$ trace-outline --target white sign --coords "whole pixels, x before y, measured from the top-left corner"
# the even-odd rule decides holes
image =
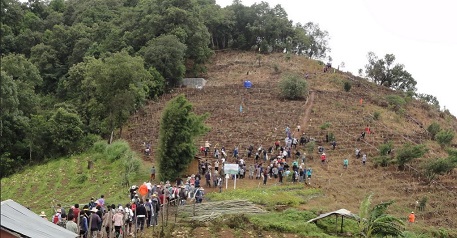
[[[224,164],[224,173],[227,174],[238,174],[239,170],[239,165],[237,164]]]

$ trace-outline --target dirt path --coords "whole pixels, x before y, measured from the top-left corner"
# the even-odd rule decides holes
[[[309,98],[305,105],[305,111],[302,124],[301,123],[301,128],[302,128],[304,132],[307,128],[308,123],[310,118],[311,108],[312,110],[315,95],[315,91],[311,91],[310,94]]]

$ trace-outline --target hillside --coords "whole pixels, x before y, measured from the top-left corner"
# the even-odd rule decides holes
[[[452,218],[457,216],[457,176],[455,172],[438,178],[433,184],[427,185],[422,177],[416,175],[415,170],[420,168],[422,162],[446,156],[437,143],[429,140],[425,128],[436,120],[443,128],[452,128],[457,131],[457,123],[455,117],[432,109],[423,103],[413,100],[409,101],[400,112],[394,112],[386,103],[385,96],[397,93],[375,85],[363,79],[341,72],[322,73],[322,65],[315,61],[296,56],[287,57],[283,54],[262,55],[258,57],[255,53],[235,52],[217,52],[207,66],[208,70],[204,77],[209,81],[203,89],[179,88],[148,105],[131,118],[123,136],[137,152],[143,151],[143,142],[151,142],[153,146],[153,154],[143,159],[154,162],[155,145],[157,145],[160,114],[166,102],[174,96],[183,93],[193,105],[196,113],[210,113],[207,123],[212,129],[206,136],[202,137],[196,146],[200,147],[206,139],[219,148],[224,146],[230,153],[237,144],[243,155],[249,144],[266,147],[272,146],[275,140],[284,141],[284,129],[288,124],[293,130],[298,124],[307,135],[314,138],[327,149],[329,163],[324,167],[316,160],[311,160],[306,164],[314,169],[312,186],[321,188],[324,195],[309,202],[303,209],[320,209],[325,212],[334,209],[345,208],[357,212],[361,199],[370,192],[374,192],[376,201],[396,200],[390,211],[398,217],[406,217],[409,212],[416,209],[414,205],[417,200],[427,196],[428,202],[425,211],[417,212],[419,224],[416,228],[436,226],[447,228],[457,227],[457,221]],[[426,144],[430,151],[422,158],[415,160],[406,171],[399,171],[393,166],[375,168],[372,158],[379,154],[377,148],[388,141],[392,141],[395,149],[408,142]],[[308,82],[312,93],[308,101],[288,101],[280,98],[277,84],[281,78],[288,73],[309,74]],[[356,146],[368,155],[368,164],[364,167],[355,159],[354,152]],[[334,151],[324,141],[327,132],[334,134],[338,145]],[[357,142],[357,138],[368,124],[373,132],[363,140]],[[350,157],[349,170],[342,169],[342,159]],[[343,84],[347,81],[352,84],[352,89],[348,92],[343,91]],[[240,186],[257,186],[257,182],[240,181]],[[245,89],[242,82],[247,79],[253,83],[253,88]],[[324,130],[319,127],[325,123],[330,123],[330,127]],[[380,115],[378,120],[373,119],[376,112]],[[309,115],[305,115],[305,110],[308,106]],[[240,103],[244,111],[240,113]],[[358,103],[362,97],[363,104]]]

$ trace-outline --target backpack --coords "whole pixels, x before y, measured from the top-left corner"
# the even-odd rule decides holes
[[[148,202],[145,206],[147,212],[151,212],[151,204],[149,203]]]
[[[57,214],[56,213],[53,217],[53,223],[56,224],[59,222],[59,215]]]

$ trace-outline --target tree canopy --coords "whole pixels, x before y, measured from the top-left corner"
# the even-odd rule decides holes
[[[395,59],[395,55],[391,54],[387,54],[381,59],[376,56],[373,52],[368,52],[368,63],[365,67],[365,72],[367,76],[379,85],[391,88],[396,90],[403,91],[416,91],[416,85],[417,83],[410,73],[405,70],[405,66],[401,64],[394,64]]]

